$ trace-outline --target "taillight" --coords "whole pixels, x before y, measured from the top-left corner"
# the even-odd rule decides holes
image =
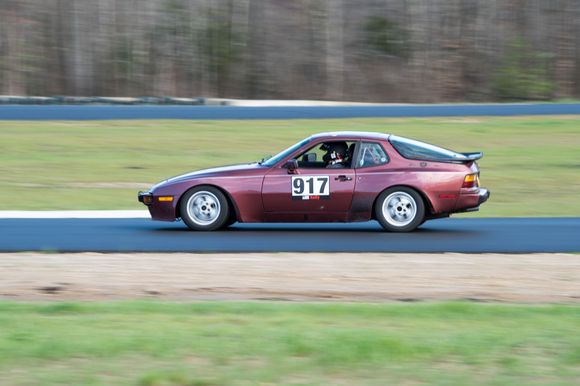
[[[462,188],[473,188],[478,186],[478,178],[477,174],[470,174],[465,176],[462,186]]]

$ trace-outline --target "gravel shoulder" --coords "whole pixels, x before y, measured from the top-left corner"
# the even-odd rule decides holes
[[[65,254],[13,253],[0,255],[0,299],[40,301],[47,300],[112,300],[153,298],[182,301],[191,300],[258,300],[378,302],[467,299],[481,301],[536,303],[580,303],[580,255],[568,254],[539,254],[523,255],[493,254],[395,254],[391,253],[339,254],[306,253],[206,254],[99,254],[95,253]]]

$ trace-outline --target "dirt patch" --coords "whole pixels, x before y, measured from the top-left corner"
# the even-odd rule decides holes
[[[240,254],[55,254],[17,253],[13,254],[0,254],[0,298],[19,300],[104,300],[146,298],[181,300],[286,300],[309,301],[405,301],[464,299],[481,301],[580,303],[580,255],[562,254],[507,255],[503,254],[327,254],[312,253]]]

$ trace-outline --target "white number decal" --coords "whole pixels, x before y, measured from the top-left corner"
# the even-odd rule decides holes
[[[292,176],[292,197],[298,199],[316,199],[327,198],[330,196],[329,181],[329,176]]]

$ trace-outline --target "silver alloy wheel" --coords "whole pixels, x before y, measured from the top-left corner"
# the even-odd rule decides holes
[[[403,227],[409,224],[415,219],[417,212],[417,205],[414,198],[410,195],[404,192],[399,191],[390,194],[383,202],[382,209],[383,216],[388,223],[396,227]]]
[[[215,222],[220,215],[221,209],[220,203],[217,197],[212,193],[208,191],[198,191],[189,198],[186,207],[189,218],[196,224],[202,226],[208,226]]]

